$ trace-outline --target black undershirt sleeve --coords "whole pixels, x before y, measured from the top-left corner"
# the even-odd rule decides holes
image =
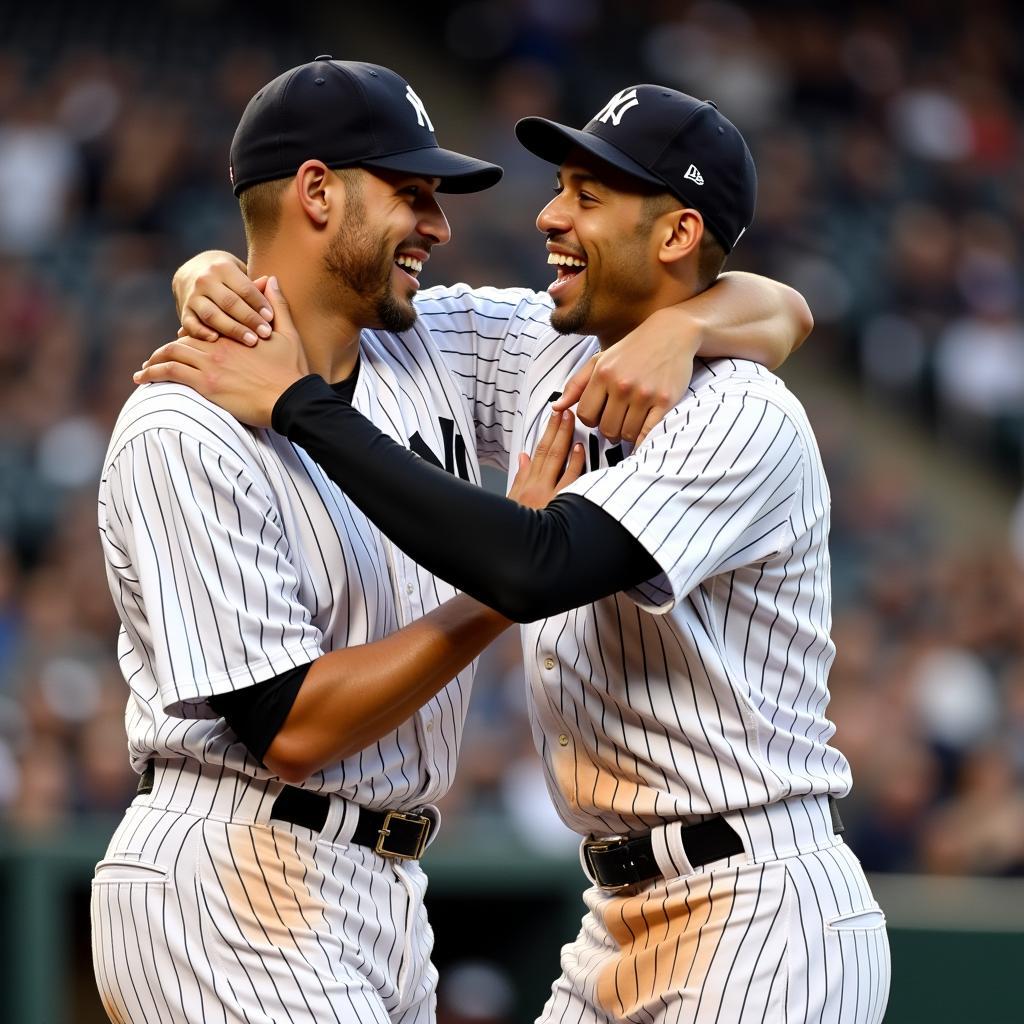
[[[273,411],[273,428],[306,450],[357,506],[415,562],[515,621],[532,621],[574,608],[636,585],[661,573],[657,562],[623,526],[596,505],[577,495],[559,495],[543,510],[530,509],[453,476],[392,441],[317,375],[310,375],[293,384],[279,399]]]
[[[263,768],[263,758],[288,716],[311,664],[311,662],[288,670],[269,680],[231,692],[212,696],[207,699],[212,709],[224,719]]]

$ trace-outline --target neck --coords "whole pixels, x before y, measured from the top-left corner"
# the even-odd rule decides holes
[[[304,272],[308,260],[291,253],[276,251],[272,247],[264,252],[250,250],[248,268],[251,278],[272,274],[277,276],[282,291],[288,300],[291,316],[299,335],[311,373],[320,375],[329,383],[336,383],[351,375],[358,361],[360,325],[342,311],[328,307],[319,288],[318,275]]]
[[[668,277],[657,290],[645,301],[632,304],[627,308],[622,308],[622,315],[615,322],[593,332],[599,341],[601,350],[605,351],[620,341],[639,327],[660,310],[677,306],[697,294],[696,279],[691,276],[681,280]]]

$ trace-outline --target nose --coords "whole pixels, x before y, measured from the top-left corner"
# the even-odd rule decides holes
[[[420,215],[417,228],[421,236],[432,239],[434,244],[441,245],[445,244],[451,239],[451,232],[449,224],[443,210],[435,199],[431,196]]]
[[[571,221],[562,201],[563,197],[560,193],[548,203],[539,213],[536,222],[537,229],[544,234],[555,235],[567,233],[571,228]]]

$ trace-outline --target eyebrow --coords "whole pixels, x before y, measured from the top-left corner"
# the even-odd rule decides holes
[[[600,179],[591,173],[579,171],[575,171],[568,174],[568,178],[575,184],[593,184],[603,188],[607,187]],[[556,173],[556,180],[562,184],[562,174],[559,169]]]

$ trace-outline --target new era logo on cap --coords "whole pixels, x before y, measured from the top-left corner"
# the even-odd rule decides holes
[[[684,175],[684,179],[692,180],[694,182],[698,185],[704,185],[704,179],[702,175],[695,165],[691,163]]]

